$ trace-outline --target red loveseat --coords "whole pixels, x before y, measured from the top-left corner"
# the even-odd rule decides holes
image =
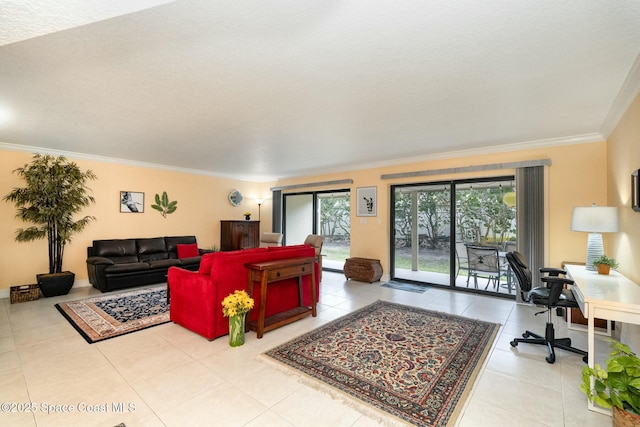
[[[168,271],[168,282],[170,293],[170,320],[210,340],[229,333],[228,318],[223,317],[221,301],[236,290],[248,290],[248,270],[245,263],[262,262],[297,257],[315,257],[315,249],[309,245],[296,245],[210,253],[202,257],[199,270],[196,272],[172,266]],[[298,306],[298,280],[294,278],[268,285],[266,316],[276,314]],[[311,276],[303,276],[303,301],[305,305],[311,305],[310,284]],[[248,315],[252,320],[256,320],[260,297],[256,290],[260,288],[254,283],[254,308]],[[316,261],[316,301],[319,301],[319,267]]]

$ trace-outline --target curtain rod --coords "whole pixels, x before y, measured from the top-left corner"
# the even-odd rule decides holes
[[[439,169],[389,174],[385,174],[381,175],[381,179],[385,180],[392,179],[413,177],[439,175],[446,174],[452,174],[492,170],[507,169],[513,169],[529,167],[546,166],[551,166],[551,159],[540,159],[538,160],[523,161],[471,166]]]
[[[298,184],[285,186],[274,187],[270,188],[270,191],[287,190],[304,188],[331,185],[353,184],[353,179],[341,179],[343,180],[338,180],[319,182],[302,184]]]

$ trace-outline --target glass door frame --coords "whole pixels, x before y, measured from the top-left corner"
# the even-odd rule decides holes
[[[390,258],[390,280],[395,279],[396,229],[395,225],[396,217],[395,211],[396,199],[396,190],[400,188],[405,188],[431,186],[449,186],[450,198],[450,211],[449,234],[450,243],[449,264],[449,285],[420,282],[425,284],[447,288],[458,291],[462,291],[509,298],[513,298],[512,295],[489,293],[471,288],[456,286],[456,254],[455,250],[456,236],[456,223],[457,211],[456,207],[457,195],[457,186],[467,184],[492,182],[495,181],[511,181],[515,183],[515,175],[502,175],[488,177],[447,180],[402,184],[395,184],[390,186],[390,238],[389,242]]]
[[[282,193],[282,219],[283,241],[283,245],[287,245],[286,237],[286,221],[287,215],[286,211],[287,203],[286,201],[288,196],[299,196],[306,195],[311,196],[312,202],[312,221],[311,234],[319,234],[320,219],[319,204],[319,196],[324,194],[339,193],[343,193],[351,195],[351,189],[347,188],[341,188],[339,189],[335,189],[315,191],[306,191],[287,193]],[[323,270],[338,272],[342,272],[342,269],[333,268],[323,265]]]

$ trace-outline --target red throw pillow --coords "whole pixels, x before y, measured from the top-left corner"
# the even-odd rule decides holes
[[[177,244],[176,246],[178,258],[185,258],[196,257],[200,255],[198,249],[197,244]]]

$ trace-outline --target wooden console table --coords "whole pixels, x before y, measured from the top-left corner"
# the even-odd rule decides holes
[[[247,321],[248,328],[256,331],[258,339],[262,338],[263,333],[300,319],[309,315],[317,316],[316,306],[315,257],[298,257],[258,263],[248,263],[244,266],[249,269],[248,282],[248,293],[253,296],[253,284],[255,280],[260,283],[260,305],[257,321]],[[289,310],[265,318],[265,313],[268,284],[290,278],[298,278],[298,288],[299,306]],[[311,275],[311,306],[305,306],[303,302],[302,278],[307,275]]]

